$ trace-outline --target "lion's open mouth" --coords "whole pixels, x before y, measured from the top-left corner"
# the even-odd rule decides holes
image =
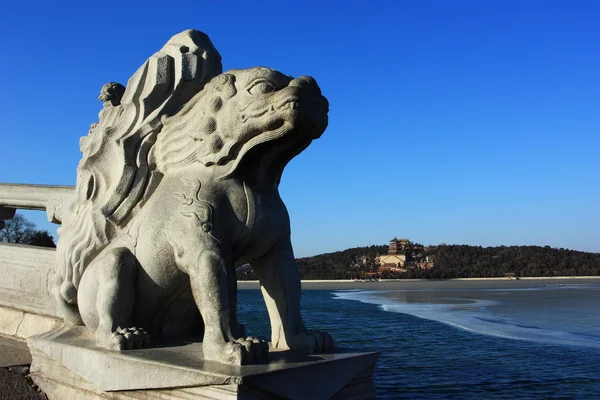
[[[227,178],[234,172],[248,151],[262,144],[278,140],[296,128],[310,133],[307,138],[314,139],[320,136],[327,124],[328,104],[326,100],[315,97],[288,97],[279,102],[257,110],[251,110],[250,106],[238,110],[241,114],[242,123],[248,123],[250,119],[261,118],[273,118],[259,130],[247,135],[248,140],[235,142],[226,152],[226,156],[221,157],[217,162],[218,165],[224,165],[234,159],[231,168],[220,178]],[[277,117],[268,115],[274,113]]]
[[[261,144],[277,140],[282,137],[287,133],[294,129],[294,126],[290,122],[283,120],[278,120],[276,123],[271,125],[268,130],[262,132],[256,135],[244,143],[239,143],[232,147],[229,153],[230,156],[234,155],[234,162],[229,170],[219,178],[223,179],[229,177],[236,169],[248,151]]]

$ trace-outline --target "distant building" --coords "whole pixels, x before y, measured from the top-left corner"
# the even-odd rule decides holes
[[[401,239],[397,241],[402,251],[404,251],[409,247],[410,243],[411,242],[407,239]]]
[[[426,259],[419,259],[419,260],[416,264],[417,267],[421,269],[429,269],[433,267],[434,265],[434,257],[430,256],[428,256],[424,258]]]
[[[379,256],[378,261],[380,268],[384,267],[389,268],[404,267],[406,260],[406,256],[403,254],[397,254],[395,255],[383,255]]]
[[[388,254],[397,254],[400,249],[399,241],[396,237],[390,241],[389,250],[388,249]]]
[[[510,280],[514,280],[512,279],[518,280],[519,278],[519,276],[513,272],[507,272],[509,273],[504,273],[504,277],[509,279]]]
[[[406,272],[407,270],[407,268],[396,265],[397,266],[392,266],[392,264],[387,264],[379,267],[378,272],[390,271],[393,272]]]
[[[403,268],[406,262],[406,256],[403,252],[407,247],[410,242],[406,239],[399,239],[395,238],[390,241],[389,251],[387,255],[380,255],[375,261],[380,265],[379,269],[380,271],[389,270],[396,272],[404,272],[407,270]]]
[[[388,254],[395,254],[406,251],[410,244],[410,241],[407,239],[397,239],[396,237],[390,241],[390,244]]]

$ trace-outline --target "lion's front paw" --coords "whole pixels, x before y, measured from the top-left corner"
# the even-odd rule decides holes
[[[234,365],[243,365],[267,363],[269,347],[267,342],[251,337],[246,338],[242,338],[226,343],[222,346],[216,346],[205,342],[203,346],[205,358],[211,360]]]
[[[104,334],[101,332],[97,332],[96,335],[99,344],[110,349],[117,350],[129,350],[135,348],[150,347],[150,335],[142,328],[130,327],[132,328],[122,328],[118,327],[116,331]]]
[[[288,347],[292,350],[308,354],[322,353],[331,352],[335,349],[335,345],[331,335],[325,332],[307,330],[307,331],[297,334],[287,341]]]
[[[242,362],[242,365],[268,363],[269,346],[267,342],[263,340],[258,339],[254,337],[249,337],[243,338],[243,337],[236,340],[236,342],[244,346],[245,350],[245,357]]]

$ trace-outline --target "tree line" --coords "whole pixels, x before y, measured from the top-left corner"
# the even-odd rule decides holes
[[[443,245],[425,247],[421,245],[410,243],[405,252],[407,263],[405,272],[388,271],[378,272],[377,256],[388,253],[388,245],[377,245],[361,247],[296,259],[301,278],[309,280],[364,279],[377,271],[379,278],[398,279],[442,279],[492,277],[502,277],[508,274],[523,277],[584,276],[600,276],[600,253],[591,253],[547,246],[504,246],[488,247],[461,245]],[[32,245],[55,248],[53,237],[45,230],[38,230],[32,222],[19,213],[11,219],[0,222],[0,242]],[[237,270],[237,277],[241,280],[256,280],[257,276],[250,266]],[[426,257],[435,260],[433,268],[417,268],[417,261]]]
[[[428,279],[470,278],[475,277],[501,277],[507,274],[524,277],[582,276],[591,276],[600,275],[600,254],[577,251],[562,248],[558,249],[547,246],[503,246],[489,247],[458,245],[442,245],[427,250],[435,255],[435,266],[429,270],[422,272],[422,277]]]
[[[441,279],[502,277],[513,274],[518,277],[589,276],[600,276],[600,253],[590,253],[565,249],[558,249],[547,246],[504,246],[488,247],[461,245],[437,245],[419,249],[416,258],[414,248],[408,247],[405,253],[408,261],[406,272],[383,271],[378,273],[380,279]],[[301,279],[312,280],[335,279],[363,279],[369,276],[379,268],[374,259],[379,255],[387,254],[388,245],[362,247],[297,259]],[[240,280],[252,280],[257,278],[251,268],[246,268],[237,272]],[[425,257],[435,260],[433,268],[417,268],[415,260]]]
[[[4,221],[0,221],[0,242],[48,247],[54,248],[56,247],[52,236],[45,230],[40,230],[36,229],[35,224],[22,215],[17,213],[13,218]]]
[[[380,246],[374,245],[375,246],[353,248],[341,251],[296,259],[300,272],[301,279],[323,280],[340,279],[361,279],[366,273],[376,268],[375,258],[380,254],[387,253],[388,246],[384,245]],[[243,280],[256,280],[257,276],[251,268],[244,268],[237,272],[238,279]]]

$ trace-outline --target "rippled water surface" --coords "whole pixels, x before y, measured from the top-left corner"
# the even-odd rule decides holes
[[[576,285],[551,285],[512,289],[366,291],[304,291],[302,300],[303,314],[307,326],[330,332],[340,346],[383,352],[374,375],[380,399],[600,399],[600,283]],[[268,316],[259,290],[244,290],[239,292],[240,319],[251,334],[269,338]]]

